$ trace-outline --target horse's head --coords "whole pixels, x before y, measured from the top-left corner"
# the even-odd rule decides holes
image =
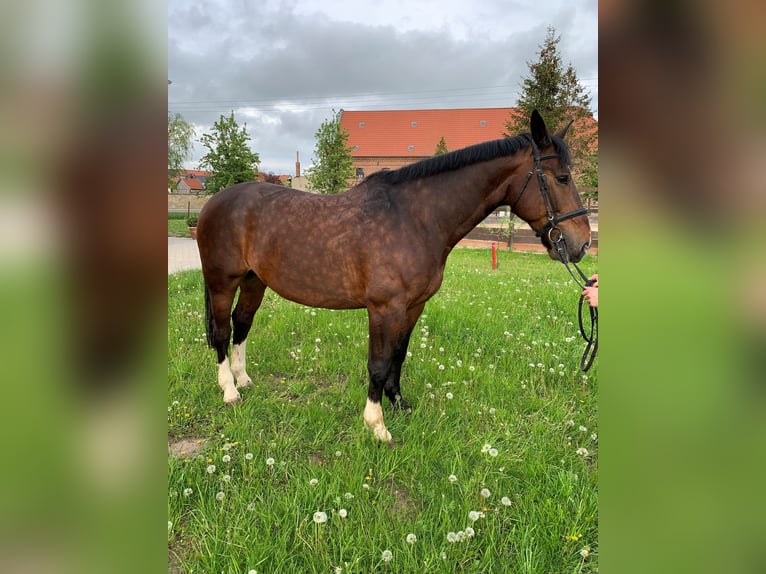
[[[580,196],[570,172],[569,163],[569,151],[563,139],[571,123],[554,135],[550,134],[540,114],[535,109],[530,119],[532,141],[531,166],[520,188],[510,190],[510,195],[515,198],[511,205],[512,211],[527,222],[536,231],[551,258],[555,260],[578,262],[582,259],[590,246],[591,233],[587,209],[583,207]]]

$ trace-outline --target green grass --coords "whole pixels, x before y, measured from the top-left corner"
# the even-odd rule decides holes
[[[190,237],[186,221],[187,217],[186,213],[176,212],[168,212],[168,236],[179,237]]]
[[[169,366],[168,433],[171,444],[188,437],[200,452],[168,457],[168,540],[170,560],[177,572],[370,573],[476,572],[551,573],[596,572],[598,568],[597,517],[597,362],[586,377],[578,368],[584,345],[577,328],[578,290],[563,267],[543,255],[500,252],[498,271],[491,271],[489,250],[456,250],[449,258],[442,290],[429,302],[414,331],[402,378],[402,393],[412,406],[412,414],[392,413],[384,399],[385,421],[396,442],[393,448],[376,444],[361,420],[366,397],[367,312],[311,309],[281,299],[269,291],[255,320],[248,343],[247,369],[256,387],[244,390],[242,404],[224,408],[214,353],[205,345],[201,275],[197,270],[169,276]],[[448,533],[465,533],[473,527],[474,536],[450,543]],[[587,273],[595,272],[596,260],[590,256],[583,266]],[[328,515],[325,524],[313,522],[317,511]],[[484,512],[474,523],[468,516],[471,511]],[[382,559],[385,549],[393,555],[388,563]],[[407,542],[408,533],[417,536],[413,545]]]

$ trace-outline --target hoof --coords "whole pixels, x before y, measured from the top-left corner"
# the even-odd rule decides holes
[[[410,414],[412,411],[412,409],[408,402],[401,398],[400,397],[397,401],[392,404],[392,411],[399,411],[404,412]]]
[[[390,446],[393,446],[393,442],[392,437],[389,431],[384,427],[383,428],[377,427],[373,431],[374,438],[382,443],[386,443]]]
[[[237,381],[236,386],[239,389],[252,387],[255,385],[254,384],[250,378],[251,377],[247,377]]]
[[[224,396],[224,404],[227,406],[232,406],[242,401],[241,396],[237,391],[237,393],[228,397]]]

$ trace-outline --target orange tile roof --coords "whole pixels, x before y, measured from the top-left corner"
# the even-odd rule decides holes
[[[504,137],[505,125],[513,108],[471,108],[467,109],[395,110],[373,111],[342,111],[341,126],[349,132],[348,145],[355,147],[350,154],[354,157],[423,157],[433,155],[440,140],[444,136],[449,152],[470,145]]]
[[[186,177],[191,176],[203,176],[207,177],[213,175],[212,171],[199,170],[183,169],[179,172]]]
[[[184,183],[188,185],[190,189],[195,190],[204,190],[205,188],[201,181],[195,178],[183,178]]]

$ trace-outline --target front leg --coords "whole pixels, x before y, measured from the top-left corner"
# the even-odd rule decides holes
[[[393,410],[400,410],[406,412],[411,412],[411,406],[402,398],[400,387],[401,370],[406,357],[411,334],[424,308],[425,304],[423,303],[409,309],[406,314],[406,327],[405,331],[401,336],[396,346],[394,355],[392,372],[384,386],[384,392],[391,402]]]

